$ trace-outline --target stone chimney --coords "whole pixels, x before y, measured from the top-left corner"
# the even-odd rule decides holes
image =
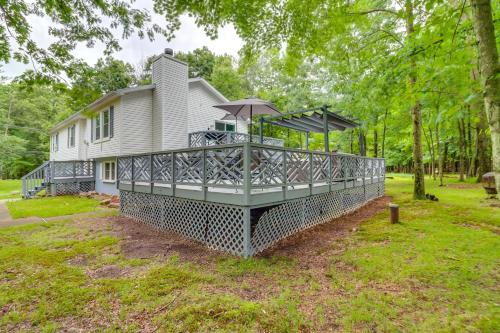
[[[152,83],[156,85],[153,94],[153,114],[152,118],[153,138],[153,151],[187,148],[188,144],[187,122],[188,114],[188,68],[187,64],[174,58],[172,49],[166,48],[164,53],[156,57],[152,64]]]

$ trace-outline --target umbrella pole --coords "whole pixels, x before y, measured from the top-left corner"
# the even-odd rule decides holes
[[[250,143],[252,143],[252,117],[253,115],[252,104],[250,104]]]

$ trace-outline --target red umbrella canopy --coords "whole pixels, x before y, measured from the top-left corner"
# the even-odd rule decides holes
[[[215,105],[214,107],[222,109],[230,113],[234,116],[244,118],[249,118],[254,115],[279,115],[281,114],[273,103],[265,101],[260,99],[252,98],[248,98],[240,100],[227,102],[219,105]]]

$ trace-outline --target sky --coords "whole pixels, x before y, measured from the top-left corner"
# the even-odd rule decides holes
[[[176,38],[169,42],[162,36],[156,36],[155,41],[151,42],[146,38],[141,40],[136,36],[132,36],[128,39],[121,42],[122,50],[113,56],[118,59],[128,62],[135,66],[139,65],[142,61],[151,55],[162,53],[165,48],[172,48],[174,52],[181,51],[185,52],[206,46],[212,51],[217,54],[228,54],[236,57],[239,50],[243,44],[232,25],[228,25],[220,29],[218,39],[212,40],[206,35],[202,28],[197,27],[193,18],[186,15],[181,17],[182,24],[180,30],[176,32]],[[34,17],[30,20],[32,28],[31,37],[41,46],[46,46],[50,43],[51,38],[48,34],[48,28],[51,21],[47,18]],[[84,45],[79,45],[75,51],[74,55],[84,60],[91,65],[95,64],[98,58],[103,57],[104,46],[98,44],[92,48],[88,48]],[[26,65],[15,62],[11,62],[2,66],[2,76],[12,78],[23,73],[25,69],[31,68],[31,65]],[[152,14],[150,0],[141,0],[136,3],[138,7],[148,8]],[[152,16],[153,23],[164,25],[164,19],[159,15],[153,13]]]

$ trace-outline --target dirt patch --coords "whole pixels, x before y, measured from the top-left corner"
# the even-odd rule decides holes
[[[87,274],[92,278],[96,279],[101,278],[116,278],[121,277],[126,275],[130,272],[126,269],[121,268],[115,265],[107,265],[94,270],[87,270]]]
[[[126,217],[115,217],[111,219],[113,223],[113,229],[122,239],[121,246],[124,256],[128,258],[140,258],[167,257],[177,253],[181,259],[195,262],[211,260],[212,261],[218,257],[227,256],[220,252],[211,250],[198,243],[184,238],[172,232],[162,231],[157,230],[145,224]]]
[[[452,184],[448,184],[445,186],[449,188],[460,189],[475,189],[483,187],[481,186],[483,185],[479,184],[461,183],[456,183]]]
[[[291,236],[257,256],[261,257],[282,256],[296,259],[302,268],[316,267],[321,259],[333,253],[342,253],[343,251],[335,247],[335,240],[344,237],[350,233],[355,232],[360,223],[385,209],[390,201],[390,197],[383,197],[372,201],[358,210],[326,223]],[[206,263],[215,262],[218,258],[231,256],[222,252],[211,250],[197,242],[186,239],[173,232],[157,230],[143,223],[129,218],[118,216],[100,220],[106,224],[112,222],[112,231],[122,239],[121,248],[125,257],[130,258],[140,258],[167,257],[177,253],[182,260]],[[102,225],[93,225],[97,229],[101,229]]]
[[[365,220],[386,209],[388,204],[392,200],[387,195],[370,202],[361,208],[351,213],[332,220],[328,222],[291,236],[281,241],[274,246],[266,250],[259,255],[264,257],[277,255],[295,258],[304,263],[314,263],[316,258],[322,257],[320,255],[330,251],[335,251],[334,244],[334,240],[344,237],[350,233],[355,232],[360,224]]]
[[[78,256],[69,260],[68,259],[68,264],[72,266],[87,266],[88,264],[88,259],[84,257]]]

